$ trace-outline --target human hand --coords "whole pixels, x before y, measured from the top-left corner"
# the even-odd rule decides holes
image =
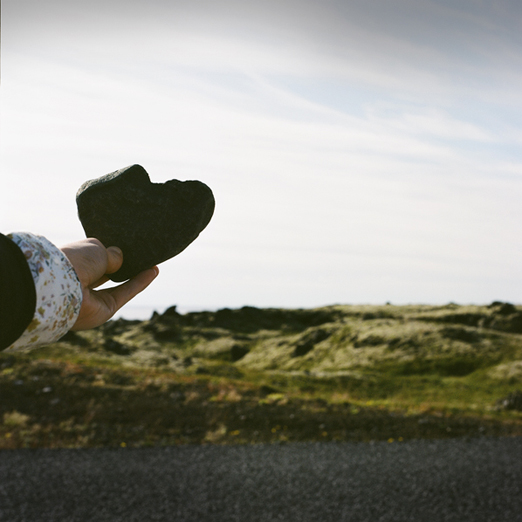
[[[158,266],[145,270],[126,282],[115,287],[99,290],[94,289],[110,280],[107,275],[115,272],[121,267],[123,260],[123,254],[118,247],[105,248],[99,240],[92,238],[88,238],[65,246],[61,249],[73,266],[80,281],[82,288],[83,297],[79,317],[71,330],[82,330],[96,327],[106,322],[124,305],[149,285],[159,273]]]

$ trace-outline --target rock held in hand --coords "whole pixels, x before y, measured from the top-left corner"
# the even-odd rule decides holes
[[[123,281],[136,275],[140,272],[175,256],[181,252],[198,237],[199,233],[207,226],[213,214],[215,203],[212,192],[208,186],[198,181],[185,181],[171,180],[164,183],[152,183],[145,169],[139,165],[133,165],[85,183],[79,189],[76,196],[79,217],[87,237],[98,238],[106,247],[117,246],[123,251],[123,266],[109,277],[114,281]]]

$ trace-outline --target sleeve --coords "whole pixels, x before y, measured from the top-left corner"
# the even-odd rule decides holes
[[[21,264],[19,269],[27,275],[27,269],[31,276],[33,287],[33,297],[29,320],[25,319],[24,329],[19,333],[20,326],[15,330],[19,334],[9,344],[0,346],[9,350],[25,350],[55,341],[67,333],[77,320],[82,302],[82,296],[81,285],[75,271],[67,257],[54,245],[45,238],[28,233],[14,233],[7,236],[21,253],[27,267],[23,271]],[[13,279],[9,286],[17,293],[19,286],[18,281]],[[0,299],[4,308],[9,304],[3,294]],[[0,317],[2,328],[7,324],[2,313]],[[25,314],[29,306],[25,303]],[[8,313],[5,317],[9,320]]]
[[[30,269],[23,253],[14,242],[4,235],[0,233],[0,350],[5,349],[20,337],[31,321],[36,307],[36,291]]]

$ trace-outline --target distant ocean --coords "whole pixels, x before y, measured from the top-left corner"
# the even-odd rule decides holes
[[[154,312],[161,314],[171,306],[161,306],[157,307],[149,306],[133,306],[129,304],[125,306],[114,315],[113,319],[123,318],[129,320],[146,320],[150,319]],[[209,308],[194,306],[189,307],[177,306],[176,311],[181,314],[184,314],[189,312],[206,310],[211,311],[215,308]]]
[[[151,307],[135,306],[127,305],[118,311],[112,319],[122,318],[130,320],[149,320],[155,310],[159,313],[163,313],[167,307]]]

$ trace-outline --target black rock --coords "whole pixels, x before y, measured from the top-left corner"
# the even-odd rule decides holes
[[[250,350],[249,349],[248,347],[238,344],[234,344],[231,348],[230,353],[230,357],[232,362],[234,362],[238,361],[248,354]]]
[[[79,217],[87,237],[98,238],[106,247],[117,246],[123,251],[123,266],[109,277],[114,281],[124,281],[144,270],[176,256],[198,237],[199,233],[207,226],[213,214],[215,203],[212,192],[208,186],[198,181],[185,181],[171,180],[164,183],[152,183],[145,169],[139,165],[133,165],[94,180],[88,181],[81,186],[76,196]]]
[[[508,302],[497,301],[493,301],[487,308],[494,309],[493,312],[494,314],[503,315],[509,315],[517,312],[516,307],[512,304]]]
[[[522,411],[522,391],[516,390],[510,394],[506,397],[497,401],[497,409],[513,410]]]
[[[322,341],[326,339],[330,336],[330,332],[322,329],[316,329],[318,330],[313,330],[308,333],[304,334],[300,340],[296,344],[292,357],[300,357],[305,355],[314,349],[315,345]]]
[[[103,343],[104,349],[110,352],[114,353],[118,355],[130,355],[131,351],[128,347],[121,343],[113,339],[105,339]]]

